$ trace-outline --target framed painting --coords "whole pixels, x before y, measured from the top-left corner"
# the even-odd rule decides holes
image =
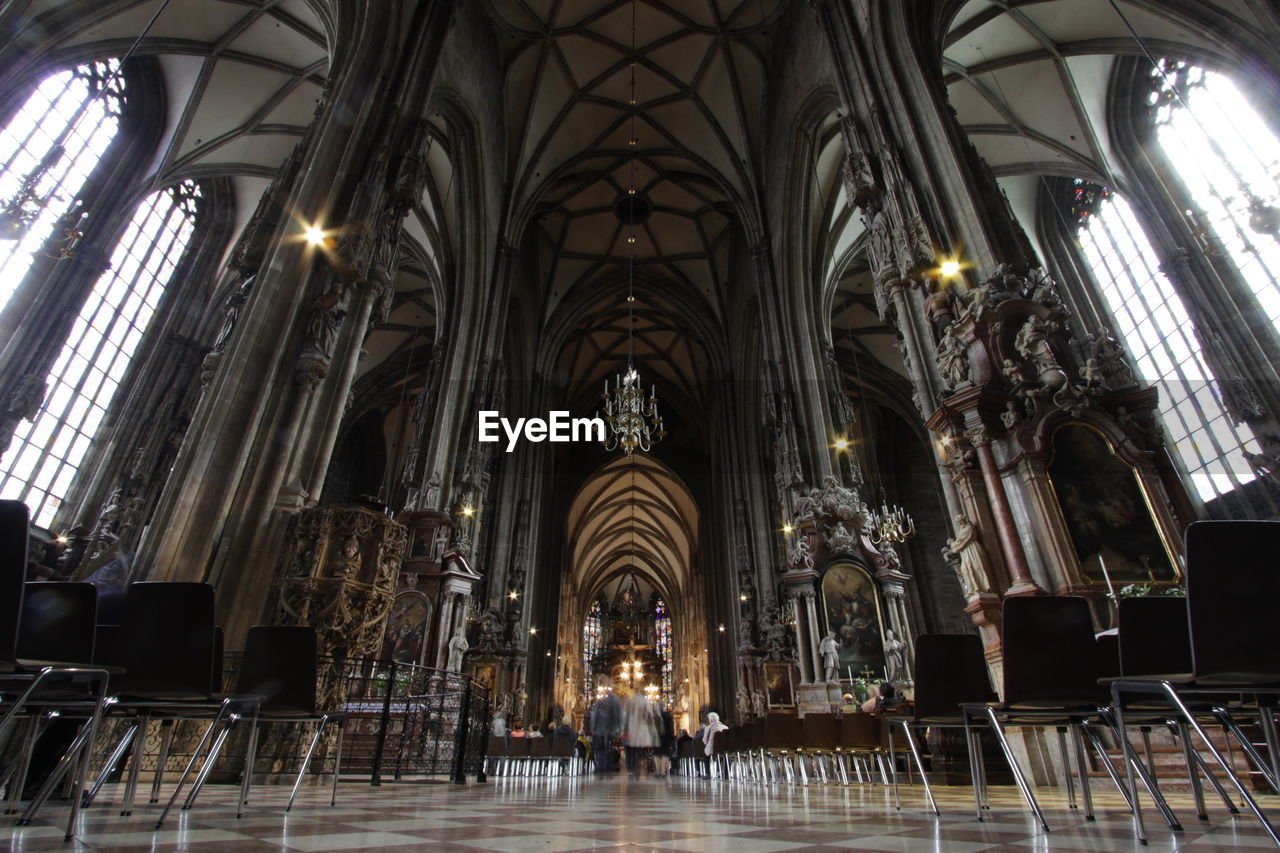
[[[764,663],[765,690],[768,708],[795,708],[795,703],[791,663]]]
[[[1176,564],[1152,513],[1149,500],[1136,471],[1115,453],[1107,438],[1093,428],[1079,423],[1067,423],[1057,429],[1052,436],[1053,455],[1049,468],[1049,478],[1084,578],[1092,584],[1106,585],[1108,578],[1115,588],[1132,583],[1173,584],[1180,579]]]
[[[872,678],[881,678],[885,671],[881,608],[878,588],[868,572],[860,566],[849,562],[841,562],[830,566],[822,576],[821,585],[823,612],[828,631],[834,632],[840,645],[838,673],[839,678],[858,679],[866,671],[870,671]]]
[[[405,591],[394,598],[387,620],[382,647],[381,660],[420,665],[425,649],[426,635],[430,625],[432,607],[425,595],[415,591]]]

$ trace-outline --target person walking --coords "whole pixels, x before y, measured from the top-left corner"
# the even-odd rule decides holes
[[[621,732],[622,715],[621,706],[617,696],[610,689],[602,698],[598,699],[591,711],[590,728],[592,740],[592,751],[594,758],[596,772],[603,773],[611,770],[610,761],[612,740]]]
[[[674,721],[672,711],[667,708],[662,708],[659,716],[658,743],[654,753],[655,774],[659,776],[669,776],[671,769],[672,759],[675,749]]]
[[[629,775],[634,778],[638,778],[641,772],[644,758],[658,743],[658,727],[654,705],[640,691],[635,691],[628,697],[624,711],[624,721],[626,740],[626,755]]]

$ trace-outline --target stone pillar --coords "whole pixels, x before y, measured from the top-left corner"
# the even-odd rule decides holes
[[[1032,578],[1023,546],[991,447],[991,439],[984,427],[975,427],[968,431],[968,437],[977,454],[979,465],[995,519],[996,527],[1006,558],[1013,582],[1005,595],[1022,595],[1043,593]]]

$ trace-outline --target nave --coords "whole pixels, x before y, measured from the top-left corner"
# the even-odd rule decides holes
[[[233,818],[234,786],[210,786],[195,810],[180,813],[164,830],[153,831],[154,815],[145,807],[126,819],[118,818],[109,801],[84,812],[76,840],[64,843],[61,810],[50,808],[34,826],[8,830],[12,851],[173,851],[254,853],[383,849],[400,853],[571,851],[602,848],[743,853],[865,851],[976,853],[980,851],[1134,851],[1128,816],[1114,790],[1095,793],[1098,821],[1088,824],[1055,790],[1040,790],[1052,833],[1040,832],[1014,786],[991,787],[991,816],[981,824],[973,819],[971,791],[966,787],[936,787],[941,817],[925,812],[919,786],[904,786],[902,811],[894,810],[891,789],[882,785],[761,787],[679,776],[630,779],[621,774],[552,777],[507,777],[472,785],[393,783],[376,788],[344,783],[336,808],[305,792],[288,816],[283,813],[288,787],[265,786],[243,819]],[[1265,850],[1271,843],[1256,823],[1211,808],[1208,824],[1190,820],[1177,836],[1152,824],[1149,850],[1155,853]],[[1190,795],[1173,793],[1169,800],[1175,811],[1191,812]]]

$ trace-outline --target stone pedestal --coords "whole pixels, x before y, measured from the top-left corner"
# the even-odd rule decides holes
[[[407,541],[407,528],[383,514],[359,506],[322,506],[303,510],[295,517],[285,571],[276,608],[276,620],[278,624],[311,626],[317,629],[320,655],[357,658],[377,655]]]

